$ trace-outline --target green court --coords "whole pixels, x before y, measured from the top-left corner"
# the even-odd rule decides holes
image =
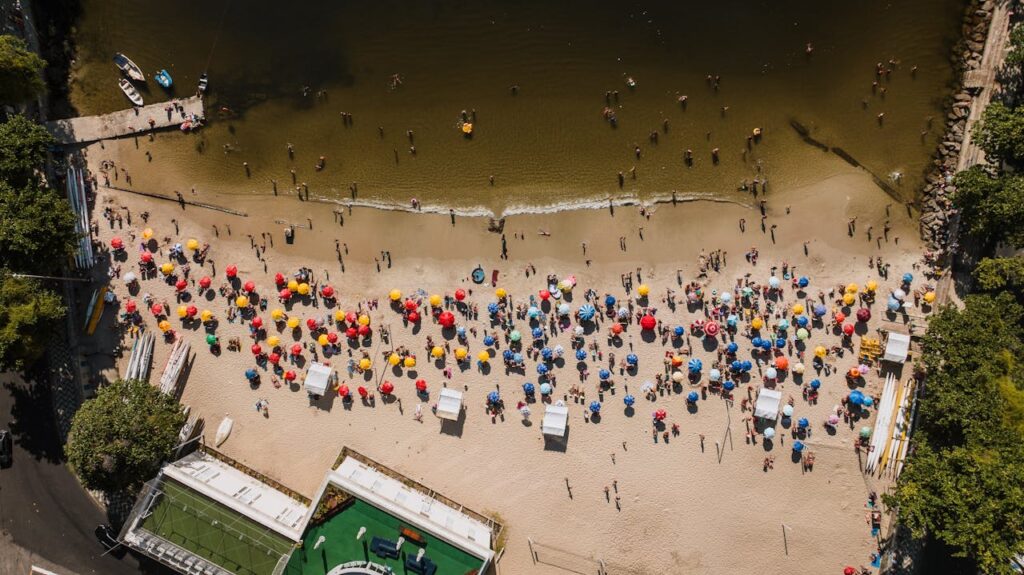
[[[367,560],[391,567],[397,575],[406,573],[404,562],[406,555],[415,557],[421,547],[425,550],[425,557],[437,565],[437,575],[464,575],[477,572],[483,561],[413,526],[405,524],[397,518],[363,501],[356,499],[349,502],[346,508],[323,524],[308,530],[305,535],[303,548],[295,551],[285,571],[285,575],[324,575],[334,566],[351,561]],[[395,542],[401,535],[401,528],[407,528],[421,537],[423,542],[418,543],[406,537],[398,559],[384,559],[370,552],[370,544],[375,536]],[[326,539],[317,550],[312,549],[321,535]],[[358,541],[356,536],[362,526],[367,530]]]
[[[158,500],[141,524],[142,528],[238,575],[270,575],[282,557],[293,549],[293,543],[283,536],[209,499],[170,480],[165,480]]]

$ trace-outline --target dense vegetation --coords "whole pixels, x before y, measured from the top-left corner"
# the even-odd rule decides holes
[[[23,40],[11,35],[0,35],[0,103],[17,104],[37,96],[45,90],[45,84],[41,74],[46,64],[38,55],[27,49]]]
[[[76,414],[65,450],[69,461],[86,487],[99,490],[116,491],[135,488],[155,476],[163,460],[170,456],[178,441],[178,431],[186,420],[176,400],[145,382],[134,380],[119,380],[108,386],[102,388],[96,398],[85,403]]]

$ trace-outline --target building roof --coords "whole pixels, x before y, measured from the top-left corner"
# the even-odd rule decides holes
[[[897,332],[889,332],[884,354],[883,359],[891,362],[902,363],[906,361],[911,340],[910,335]]]

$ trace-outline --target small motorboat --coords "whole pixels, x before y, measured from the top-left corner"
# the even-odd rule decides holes
[[[145,77],[140,67],[124,54],[117,52],[113,59],[117,67],[130,79],[141,82],[145,82]]]
[[[124,94],[130,99],[133,104],[140,107],[144,105],[143,99],[141,95],[135,87],[129,80],[123,78],[119,81],[119,85]]]
[[[173,79],[169,73],[166,69],[162,69],[158,72],[157,72],[154,78],[157,83],[163,88],[168,89],[173,85]]]
[[[197,92],[200,96],[204,95],[207,90],[208,86],[208,77],[205,72],[200,75],[199,79]]]
[[[229,417],[225,416],[219,425],[215,437],[215,446],[219,446],[226,441],[231,432],[233,425],[233,420]]]

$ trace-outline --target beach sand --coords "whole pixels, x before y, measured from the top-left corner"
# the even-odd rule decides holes
[[[128,241],[127,232],[144,228],[138,214],[147,210],[157,239],[210,241],[215,288],[224,281],[224,266],[237,264],[241,281],[252,280],[277,308],[273,276],[305,266],[340,292],[339,308],[350,311],[359,301],[381,300],[371,325],[390,327],[393,345],[404,345],[419,356],[416,370],[391,370],[379,354],[389,347],[376,335],[368,349],[374,360],[371,384],[383,377],[395,383],[397,402],[345,406],[334,394],[312,403],[299,385],[274,389],[266,371],[260,388],[251,390],[242,373],[253,364],[247,325],[225,322],[227,303],[222,297],[196,304],[217,314],[219,339],[242,338],[242,351],[212,356],[203,342],[203,328],[183,328],[174,313],[174,288],[159,279],[144,281],[140,290],[172,303],[171,322],[178,334],[191,340],[198,355],[184,387],[182,402],[206,418],[208,443],[224,415],[235,419],[234,431],[221,449],[228,455],[310,497],[343,446],[350,447],[479,512],[499,514],[507,532],[507,549],[498,566],[501,573],[566,573],[552,562],[583,572],[597,572],[585,558],[603,559],[610,573],[835,573],[845,565],[867,565],[877,545],[864,518],[868,492],[886,490],[887,480],[862,475],[853,445],[858,429],[875,419],[841,426],[830,436],[821,424],[849,390],[842,374],[856,362],[851,353],[834,361],[840,372],[826,377],[813,374],[808,350],[806,381],[819,376],[823,383],[818,404],[808,405],[791,376],[780,383],[784,398],[793,397],[796,417],[808,417],[814,433],[806,442],[817,458],[812,472],[791,460],[791,431],[782,427],[770,452],[759,437],[750,445],[739,401],[760,379],[737,387],[733,406],[711,393],[690,414],[683,400],[691,385],[648,401],[638,387],[662,371],[665,345],[644,342],[635,323],[625,333],[622,348],[608,348],[607,317],[587,340],[622,359],[631,345],[640,359],[636,376],[615,374],[615,391],[598,394],[596,371],[607,362],[590,362],[585,401],[576,404],[567,389],[579,380],[573,361],[553,371],[558,377],[555,399],[566,399],[571,413],[565,448],[546,449],[539,427],[544,408],[535,403],[530,425],[515,410],[523,381],[537,382],[534,362],[528,360],[525,375],[505,373],[499,356],[484,375],[472,364],[448,381],[423,350],[427,334],[442,342],[441,329],[427,317],[415,332],[387,304],[388,290],[450,294],[458,287],[474,289],[467,301],[479,305],[481,320],[462,324],[483,327],[495,291],[487,284],[475,286],[467,279],[475,266],[501,271],[498,283],[519,304],[546,287],[545,276],[576,274],[573,308],[581,304],[587,287],[625,299],[621,274],[639,275],[651,288],[650,303],[665,324],[687,326],[701,315],[680,306],[674,314],[661,302],[668,287],[682,297],[677,270],[685,283],[697,278],[700,251],[725,250],[726,266],[701,282],[721,293],[746,274],[761,284],[783,260],[810,279],[809,298],[838,284],[876,280],[881,284],[869,332],[879,327],[886,295],[921,256],[915,221],[901,204],[891,205],[889,241],[868,241],[868,225],[880,236],[890,199],[863,173],[828,157],[835,175],[805,188],[769,191],[767,226],[777,225],[775,243],[761,229],[757,207],[703,202],[660,205],[645,219],[635,207],[514,216],[504,221],[510,260],[500,260],[501,235],[487,231],[483,218],[458,218],[453,227],[447,215],[389,212],[277,197],[202,194],[191,199],[230,206],[249,214],[241,217],[100,188],[97,205],[130,208],[133,225],[115,231],[98,215],[101,241],[107,245],[114,234],[125,238],[129,255],[121,273],[135,269],[138,241]],[[428,408],[443,384],[466,389],[466,416],[457,433],[445,433]],[[158,169],[132,168],[134,188],[163,193]],[[668,410],[667,423],[682,427],[678,437],[652,436],[651,413],[659,407]],[[119,144],[88,148],[90,167],[98,174],[100,160],[122,161]],[[417,377],[427,380],[431,394],[421,423],[411,417],[419,400],[412,385]],[[499,388],[508,409],[496,419],[484,411],[486,393]],[[267,232],[274,236],[264,255],[266,272],[246,237]],[[302,319],[325,316],[326,308],[295,301],[288,314]],[[841,338],[815,328],[807,347],[836,345]],[[691,337],[695,357],[704,360],[704,380],[716,354]],[[881,279],[867,261],[878,254],[892,266],[889,280]],[[584,407],[596,398],[604,402],[600,422],[586,421]],[[297,228],[295,244],[285,244],[282,221],[306,226],[308,217],[313,229]],[[346,352],[331,362],[353,389],[364,379],[345,377]],[[335,238],[348,245],[343,274],[334,254]],[[158,343],[153,368],[159,374],[170,346]],[[634,415],[625,414],[622,398],[628,392],[638,396]],[[878,394],[882,384],[874,370],[867,378],[866,392]],[[115,292],[120,299],[140,300],[115,279]],[[268,419],[252,407],[260,397],[269,400]],[[390,251],[393,266],[376,270],[383,249]],[[753,245],[761,252],[756,267],[743,258]],[[204,269],[192,263],[192,279],[211,273],[209,261]],[[470,337],[470,358],[483,348],[480,337]],[[741,358],[749,358],[749,340],[739,336]],[[552,340],[570,349],[568,331]],[[271,335],[277,333],[268,312],[261,312]],[[775,456],[774,469],[762,470],[767,455]],[[856,216],[856,234],[847,235],[847,222]],[[143,311],[147,327],[155,329],[155,318]],[[786,289],[786,302],[796,302],[792,289]],[[343,226],[333,210],[344,211]],[[538,275],[523,273],[531,263]],[[312,341],[304,326],[302,342]]]

